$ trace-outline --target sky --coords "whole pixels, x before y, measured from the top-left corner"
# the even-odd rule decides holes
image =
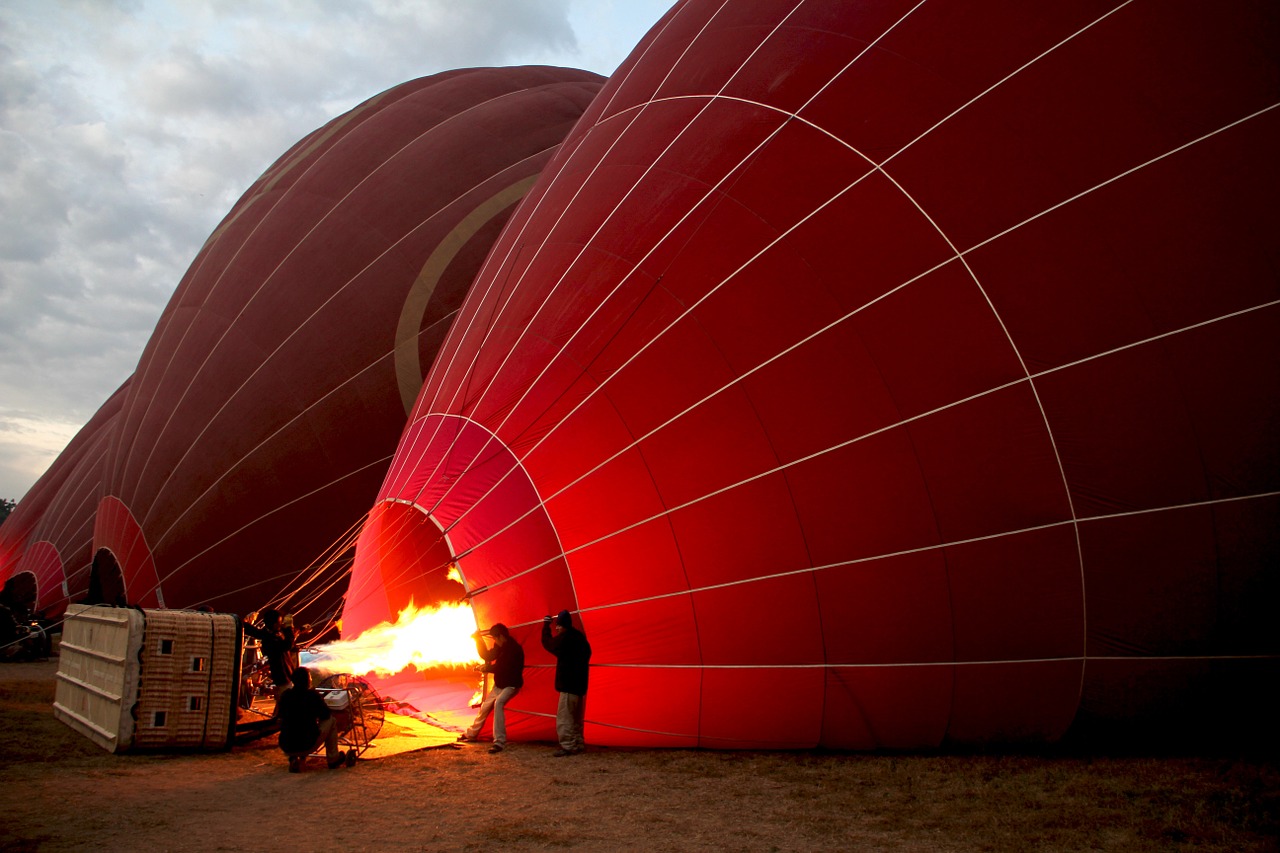
[[[405,81],[455,68],[539,64],[573,67],[609,75],[675,0],[0,0],[0,498],[20,500],[82,426],[133,372],[160,314],[203,242],[252,182],[301,137],[370,97]]]

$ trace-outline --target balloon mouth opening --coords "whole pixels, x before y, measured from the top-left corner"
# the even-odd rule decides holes
[[[378,503],[368,516],[357,547],[356,564],[343,607],[343,632],[341,640],[313,647],[307,663],[323,672],[349,674],[369,681],[390,709],[449,726],[470,717],[483,689],[482,675],[475,670],[481,664],[473,635],[478,625],[450,539],[424,509],[412,502],[393,500]]]

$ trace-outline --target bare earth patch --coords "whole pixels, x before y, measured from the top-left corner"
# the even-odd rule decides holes
[[[1280,851],[1280,774],[1272,757],[1112,757],[1060,753],[968,755],[593,749],[575,758],[552,758],[553,745],[517,743],[492,756],[486,744],[426,749],[330,772],[314,765],[301,775],[289,774],[272,738],[213,754],[111,755],[56,720],[52,713],[54,662],[0,665],[0,849],[11,851],[118,850],[565,850],[714,850],[1187,851]]]

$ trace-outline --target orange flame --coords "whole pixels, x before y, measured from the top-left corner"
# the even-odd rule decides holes
[[[481,662],[476,653],[475,642],[471,635],[476,629],[475,618],[469,603],[445,603],[435,607],[416,608],[411,600],[394,623],[384,622],[367,630],[355,638],[316,646],[310,650],[306,664],[323,672],[389,676],[400,672],[411,666],[421,671],[432,668],[472,666]]]

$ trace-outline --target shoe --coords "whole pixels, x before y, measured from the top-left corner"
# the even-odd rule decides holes
[[[457,737],[457,742],[474,742],[475,739],[468,736],[464,733]]]
[[[327,763],[328,769],[332,770],[342,768],[345,766],[351,766],[347,763],[347,759],[345,755],[340,755],[337,759],[329,760]]]
[[[357,758],[357,752],[353,749],[346,752],[345,763],[347,767],[352,767],[356,764]]]
[[[554,757],[560,757],[571,756],[576,754],[581,750],[571,750],[560,748],[562,749],[558,749],[553,753]]]
[[[500,745],[495,744],[489,748],[488,753],[499,753],[503,751],[504,747]]]
[[[300,773],[302,769],[302,758],[297,756],[290,756],[288,760],[288,768],[290,773]]]

